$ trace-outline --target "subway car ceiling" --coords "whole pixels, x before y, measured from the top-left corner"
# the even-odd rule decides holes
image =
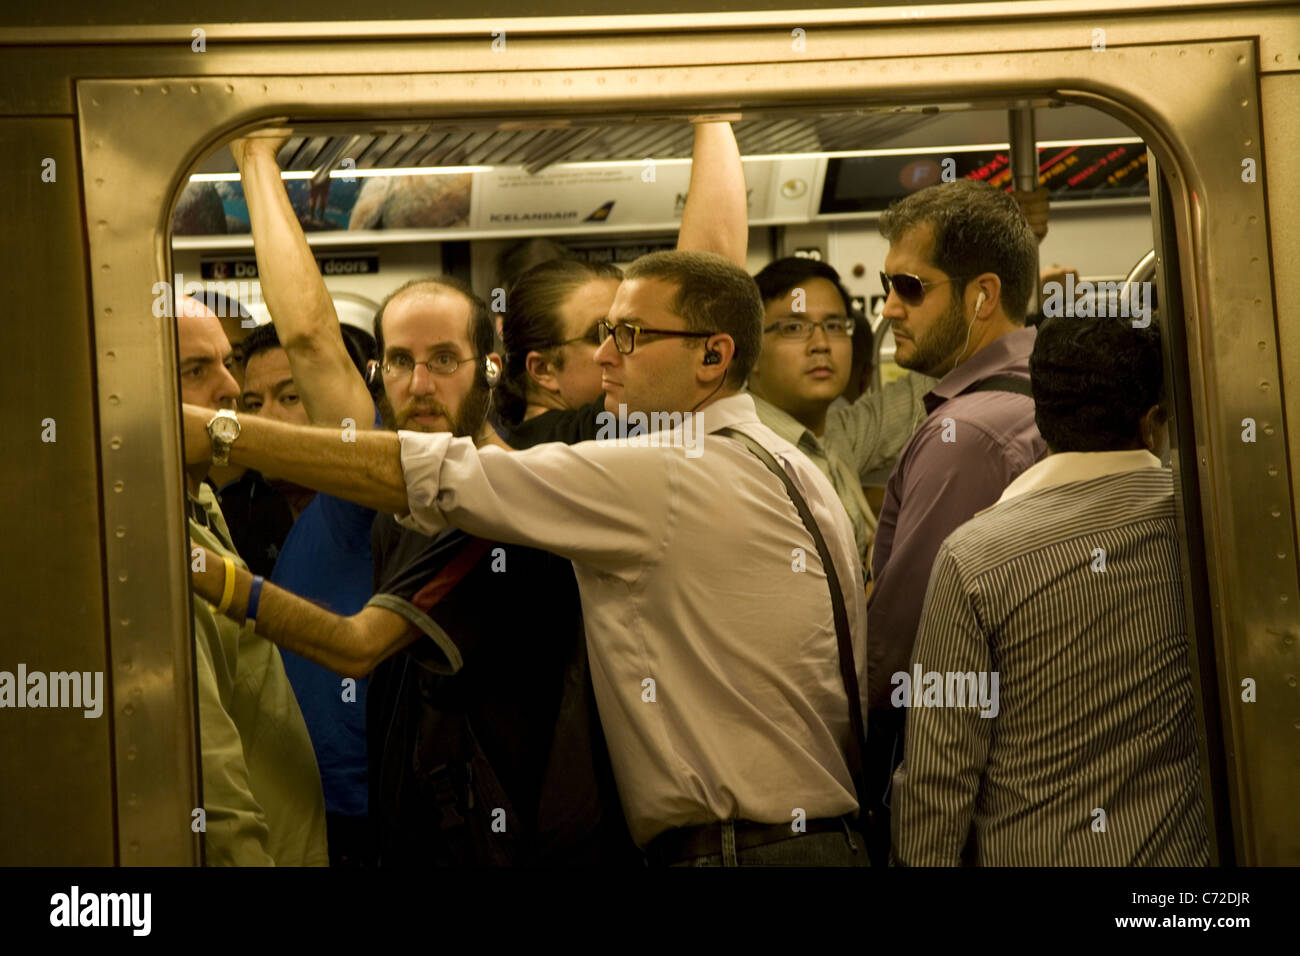
[[[379,124],[297,123],[278,157],[311,245],[333,249],[322,267],[331,286],[381,299],[388,285],[439,266],[438,242],[470,242],[465,278],[484,291],[494,288],[496,254],[528,236],[560,237],[582,256],[627,261],[656,244],[672,243],[687,189],[693,128],[683,117],[627,117]],[[814,254],[833,262],[865,305],[880,292],[876,275],[885,250],[873,220],[888,201],[941,176],[976,174],[1003,185],[1010,179],[1007,103],[798,112],[750,110],[733,124],[745,164],[750,196],[752,272],[780,254]],[[1059,261],[1090,277],[1122,279],[1152,246],[1144,143],[1121,121],[1089,107],[1044,100],[1035,111],[1040,164],[1061,173],[1049,179],[1053,218],[1043,265]],[[233,158],[223,144],[200,160],[178,200],[173,219],[173,270],[184,278],[218,281],[253,277],[251,245]],[[387,196],[391,184],[410,197]]]

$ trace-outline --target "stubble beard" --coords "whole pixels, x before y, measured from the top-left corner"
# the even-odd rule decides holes
[[[967,342],[968,328],[962,318],[960,298],[954,296],[938,324],[922,339],[913,339],[915,353],[906,363],[898,362],[901,367],[935,377],[940,377],[953,369],[944,367]]]

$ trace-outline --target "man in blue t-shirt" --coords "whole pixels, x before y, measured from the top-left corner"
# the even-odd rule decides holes
[[[368,788],[365,720],[367,679],[344,678],[289,651],[280,652],[312,741],[324,789],[331,866],[364,866],[373,856],[368,820]],[[296,519],[283,545],[269,580],[343,617],[358,613],[371,597],[372,564],[370,542],[374,511],[328,495],[312,493],[269,476],[264,477],[286,495]],[[296,424],[310,424],[286,354],[271,324],[257,328],[244,342],[247,366],[241,404],[246,412]]]

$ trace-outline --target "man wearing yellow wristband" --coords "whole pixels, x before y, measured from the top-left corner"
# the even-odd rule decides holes
[[[197,575],[204,564],[215,582],[211,603],[195,600],[195,652],[200,726],[206,862],[210,865],[328,865],[322,785],[307,730],[276,647],[230,616],[238,606],[240,622],[251,598],[249,586],[236,594],[237,578],[248,571],[237,553],[212,490],[202,482],[209,466],[205,463],[186,471],[190,539],[202,548],[192,565]],[[239,387],[227,369],[232,350],[215,315],[191,299],[183,299],[176,319],[183,401],[215,409],[232,407]]]

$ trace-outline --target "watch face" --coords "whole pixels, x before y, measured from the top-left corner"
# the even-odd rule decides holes
[[[218,438],[227,441],[233,441],[239,433],[240,427],[237,421],[229,417],[222,416],[215,419],[211,425],[212,433]]]

